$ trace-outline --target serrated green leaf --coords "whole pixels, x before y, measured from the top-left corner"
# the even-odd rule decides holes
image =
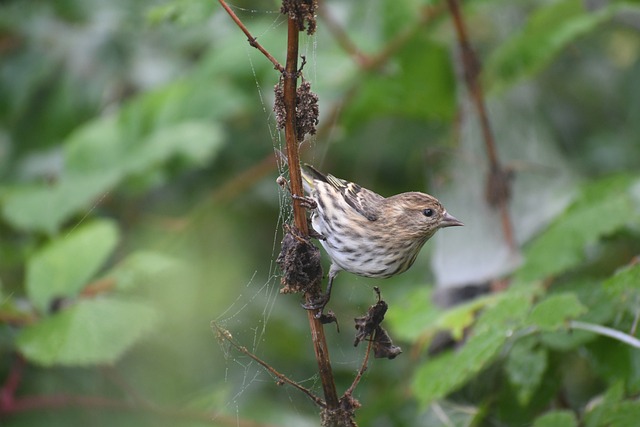
[[[513,84],[520,79],[538,72],[550,62],[556,54],[579,37],[593,30],[606,21],[621,7],[614,3],[594,11],[588,10],[581,0],[565,0],[552,3],[544,7],[539,8],[531,17],[520,33],[509,38],[493,55],[488,58],[485,69],[485,79],[487,87],[500,88]]]
[[[566,271],[580,263],[585,257],[585,250],[588,245],[596,243],[601,237],[624,227],[627,223],[638,222],[639,216],[629,191],[634,179],[624,174],[604,179],[585,186],[577,200],[538,237],[526,248],[525,264],[516,272],[515,280],[524,283],[542,279]]]
[[[55,240],[34,254],[28,259],[26,269],[26,289],[31,302],[42,312],[46,311],[52,299],[59,297],[74,297],[97,272],[113,251],[119,239],[119,233],[115,223],[107,220],[99,220],[79,226],[66,235]]]
[[[25,328],[20,334],[17,340],[17,345],[22,354],[32,362],[45,366],[59,365],[66,366],[83,366],[113,363],[144,334],[150,331],[157,317],[155,310],[142,303],[109,299],[98,299],[94,300],[84,300],[54,315]]]
[[[509,353],[506,365],[506,372],[510,383],[515,386],[518,400],[522,406],[526,406],[542,381],[543,375],[547,367],[547,351],[543,348],[536,348],[538,341],[531,339],[521,339],[514,344]]]
[[[566,321],[584,314],[588,309],[580,302],[575,294],[571,293],[563,293],[549,296],[534,306],[526,321],[543,331],[553,331],[563,327]]]
[[[574,427],[578,425],[577,420],[573,412],[566,410],[560,410],[556,411],[550,411],[539,417],[534,421],[533,427]]]

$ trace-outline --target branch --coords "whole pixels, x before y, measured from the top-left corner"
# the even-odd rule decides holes
[[[251,352],[245,347],[236,342],[229,331],[221,327],[215,322],[215,321],[211,325],[215,328],[217,337],[228,342],[238,351],[244,354],[263,366],[266,370],[277,378],[278,382],[287,383],[305,394],[319,406],[325,409],[326,405],[325,402],[306,388],[297,383],[278,371],[267,363]]]
[[[351,396],[353,392],[359,383],[368,367],[368,363],[369,357],[373,343],[373,339],[369,339],[365,355],[363,361],[359,370],[350,387],[345,391],[344,396]]]
[[[487,192],[488,200],[497,206],[500,210],[505,241],[512,250],[516,248],[511,218],[509,214],[508,205],[510,194],[510,173],[502,167],[499,161],[494,138],[490,125],[486,109],[483,91],[478,79],[481,69],[480,63],[469,42],[464,20],[459,5],[459,0],[447,0],[460,47],[464,74],[464,79],[480,120],[482,131],[489,162],[489,174],[487,182]]]
[[[258,43],[256,38],[252,36],[250,32],[242,22],[226,3],[225,0],[218,0],[222,6],[241,30],[244,32],[248,39],[249,44],[253,47],[257,49],[273,64],[275,69],[282,73],[285,71],[284,67],[263,47]]]

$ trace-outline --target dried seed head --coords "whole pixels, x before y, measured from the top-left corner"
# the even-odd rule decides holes
[[[314,135],[316,132],[316,127],[319,122],[319,115],[318,96],[310,90],[311,86],[309,82],[303,81],[296,91],[296,135],[298,142],[302,142],[307,134]],[[282,80],[274,88],[274,110],[277,128],[281,130],[285,128],[286,118],[286,113]]]
[[[311,35],[315,33],[316,27],[316,18],[315,13],[317,9],[317,0],[283,0],[281,9],[281,13],[287,15],[298,23],[298,27],[299,31],[303,31],[305,28],[305,20],[307,23],[307,34]]]

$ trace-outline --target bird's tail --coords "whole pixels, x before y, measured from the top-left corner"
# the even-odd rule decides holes
[[[305,193],[311,194],[315,186],[314,180],[317,180],[327,182],[327,176],[317,170],[312,166],[306,163],[301,166],[302,182]],[[274,148],[276,153],[283,163],[288,165],[288,159],[286,155],[280,150],[278,148]]]

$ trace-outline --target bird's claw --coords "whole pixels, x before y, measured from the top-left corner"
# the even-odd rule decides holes
[[[329,296],[326,294],[321,295],[321,296],[306,303],[301,304],[302,307],[307,310],[320,310],[317,316],[319,318],[322,313],[322,311],[329,301]]]
[[[296,194],[294,194],[292,192],[291,196],[293,200],[295,200],[299,201],[301,206],[309,210],[315,210],[317,207],[317,202],[313,199],[310,197],[301,196]]]

